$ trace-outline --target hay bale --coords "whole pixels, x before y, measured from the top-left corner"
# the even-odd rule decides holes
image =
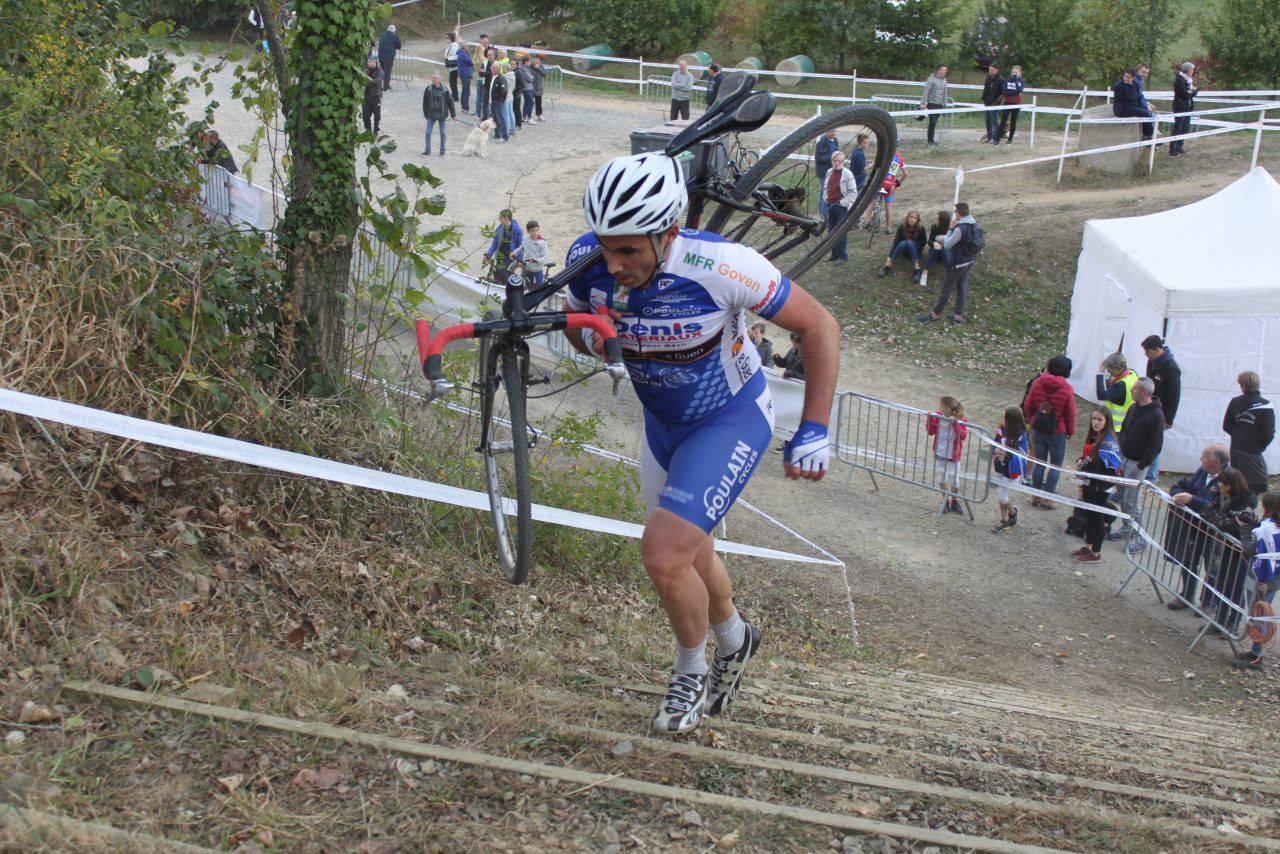
[[[1081,124],[1077,151],[1102,148],[1141,140],[1140,124]],[[1104,174],[1128,177],[1145,168],[1147,161],[1145,157],[1146,149],[1135,148],[1080,157],[1081,164]],[[1091,119],[1113,117],[1111,104],[1085,109],[1084,118]]]

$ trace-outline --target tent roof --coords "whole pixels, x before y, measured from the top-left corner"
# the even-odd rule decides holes
[[[1132,263],[1142,268],[1151,278],[1169,291],[1246,291],[1257,288],[1280,289],[1280,279],[1275,266],[1276,249],[1280,246],[1280,185],[1262,166],[1255,169],[1210,197],[1179,208],[1140,217],[1088,220],[1085,234],[1091,234],[1123,251]]]

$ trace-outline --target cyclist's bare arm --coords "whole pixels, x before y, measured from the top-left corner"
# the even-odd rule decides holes
[[[784,329],[802,334],[801,350],[805,366],[805,389],[802,419],[824,425],[829,425],[839,366],[839,346],[840,330],[837,322],[826,308],[796,283],[792,281],[792,287],[786,302],[771,321]]]

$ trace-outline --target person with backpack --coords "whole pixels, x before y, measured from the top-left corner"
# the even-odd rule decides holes
[[[956,324],[962,323],[967,297],[970,269],[985,246],[985,234],[970,212],[969,204],[958,201],[955,206],[955,217],[942,248],[951,252],[938,298],[931,310],[917,315],[917,320],[924,322],[934,322],[940,320],[954,290],[956,294],[954,311],[947,314],[947,319]]]
[[[997,498],[1001,520],[992,528],[993,533],[1001,533],[1017,524],[1018,518],[1018,508],[1013,504],[1010,494],[1010,486],[1026,473],[1030,455],[1026,432],[1026,424],[1020,406],[1010,406],[1005,409],[1003,418],[994,435],[995,446],[992,455],[992,467],[995,473],[993,481],[997,488]]]
[[[1072,360],[1064,355],[1056,355],[1048,361],[1045,371],[1033,381],[1024,401],[1023,410],[1031,429],[1031,444],[1035,456],[1040,462],[1032,469],[1032,488],[1056,494],[1068,440],[1074,435],[1076,416],[1075,392],[1068,380],[1072,367]],[[1053,510],[1057,505],[1050,499],[1033,496],[1031,505]],[[1053,468],[1042,464],[1046,459]]]

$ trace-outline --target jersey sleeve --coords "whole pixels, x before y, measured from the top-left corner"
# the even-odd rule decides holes
[[[596,276],[598,267],[602,267],[602,264],[596,264],[572,280],[564,293],[567,308],[573,311],[582,311],[589,310],[591,306],[591,282]],[[566,257],[565,265],[566,269],[585,254],[598,246],[598,241],[593,233],[588,232],[582,235],[572,244]]]

